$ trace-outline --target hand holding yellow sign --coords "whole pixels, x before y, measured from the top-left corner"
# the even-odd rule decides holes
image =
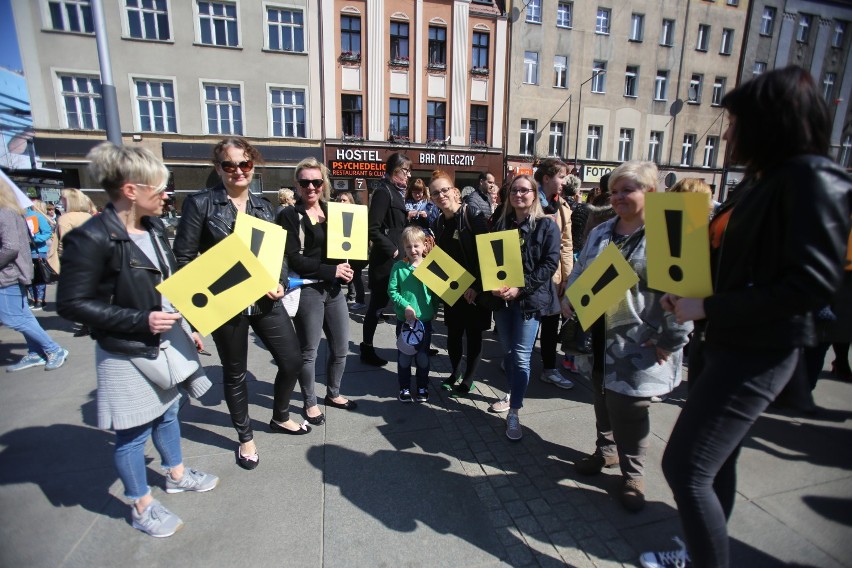
[[[243,213],[238,213],[234,232],[258,259],[276,283],[276,289],[279,280],[284,257],[287,231],[278,225]]]
[[[331,202],[328,204],[327,257],[333,259],[368,260],[368,206],[361,205]]]
[[[645,198],[645,216],[648,284],[651,288],[685,297],[702,298],[712,295],[709,236],[708,226],[710,206],[709,195],[698,193],[648,193]]]
[[[639,281],[638,276],[616,246],[610,243],[601,253],[584,271],[568,289],[566,294],[576,313],[583,329],[587,330],[601,315],[624,299],[626,291]]]
[[[483,287],[485,291],[497,290],[503,287],[523,287],[525,283],[521,256],[519,231],[513,229],[504,231],[476,235],[477,250]]]
[[[416,277],[450,306],[454,305],[476,279],[457,262],[437,245],[429,253],[412,274]]]

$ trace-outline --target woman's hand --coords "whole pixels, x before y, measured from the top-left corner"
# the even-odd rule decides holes
[[[335,277],[345,282],[350,282],[354,275],[354,271],[348,263],[342,263],[337,265],[336,270]]]
[[[425,211],[420,211],[419,214],[420,217],[425,218],[427,217],[427,212]]]
[[[675,304],[681,297],[670,293],[665,293],[660,300],[660,303],[663,309],[668,312],[675,312]]]
[[[204,345],[201,336],[197,333],[199,332],[193,332],[191,337],[196,347],[197,351],[199,351],[199,352],[204,350]]]
[[[675,303],[674,308],[674,312],[677,323],[682,324],[689,321],[693,321],[705,319],[706,315],[703,304],[704,300],[700,298],[679,298]]]
[[[477,296],[477,292],[473,289],[469,288],[464,292],[463,297],[469,304],[473,304],[474,303]]]
[[[407,215],[409,220],[411,220],[419,216],[419,212],[417,211],[409,211]]]
[[[152,334],[161,334],[171,329],[175,323],[181,319],[180,313],[174,312],[155,311],[149,314],[149,328]]]
[[[269,299],[276,300],[281,299],[284,295],[284,290],[283,285],[279,283],[277,289],[267,292],[266,295]]]
[[[405,319],[410,322],[416,319],[416,313],[414,309],[410,306],[407,306],[405,310]]]
[[[516,299],[519,294],[519,288],[515,287],[503,287],[499,289],[492,292],[495,295],[507,302]]]
[[[656,360],[659,365],[664,364],[668,360],[672,353],[671,351],[668,351],[656,346],[654,342],[649,340],[642,344],[643,347],[656,347]]]

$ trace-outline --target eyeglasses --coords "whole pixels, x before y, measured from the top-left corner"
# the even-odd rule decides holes
[[[321,188],[325,180],[321,179],[298,179],[297,181],[301,188],[306,189],[310,186],[313,185],[314,188]]]
[[[431,198],[435,198],[446,195],[454,188],[451,187],[446,187],[431,192]]]
[[[147,184],[137,183],[133,184],[135,185],[145,187],[147,187],[153,189],[155,194],[160,194],[166,191],[167,187],[167,184],[164,184],[157,186]]]
[[[237,163],[230,161],[224,161],[220,162],[220,167],[224,172],[229,173],[235,173],[238,167],[243,173],[247,173],[252,170],[254,166],[253,161],[249,160]]]
[[[401,171],[406,175],[411,175],[411,171],[410,168],[406,168],[402,167],[404,168],[400,168],[400,172]]]
[[[514,188],[510,189],[509,193],[515,195],[525,195],[533,191],[533,189],[529,188]]]

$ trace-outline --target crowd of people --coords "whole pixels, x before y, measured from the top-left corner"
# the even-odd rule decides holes
[[[835,344],[835,372],[848,377],[849,300],[835,292],[850,289],[844,274],[852,208],[852,180],[828,158],[829,123],[826,106],[808,73],[793,67],[767,73],[729,92],[721,101],[728,114],[727,142],[733,162],[745,166],[744,178],[722,205],[708,198],[713,292],[708,298],[681,297],[648,287],[644,198],[662,189],[656,164],[631,160],[615,168],[583,202],[579,181],[566,163],[553,157],[539,162],[534,176],[518,175],[499,185],[490,171],[463,195],[448,172],[436,169],[428,180],[412,178],[411,161],[402,153],[391,154],[367,204],[368,300],[362,278],[363,263],[328,257],[329,202],[358,203],[353,192],[333,193],[327,167],[310,157],[296,165],[293,189],[282,189],[278,208],[248,190],[263,156],[246,138],[227,137],[213,147],[212,164],[220,182],[185,199],[173,245],[165,236],[162,215],[168,171],[148,150],[100,144],[89,155],[91,173],[111,199],[102,213],[92,217],[82,192],[64,190],[60,217],[36,204],[24,212],[10,190],[0,187],[0,321],[25,335],[28,353],[10,371],[41,365],[50,370],[62,365],[69,352],[51,340],[31,312],[45,305],[44,284],[33,280],[34,263],[56,251],[61,269],[57,301],[58,314],[85,327],[96,342],[99,427],[116,430],[115,464],[132,508],[133,526],[155,537],[171,536],[183,522],[152,497],[145,476],[144,447],[149,437],[161,455],[167,493],[213,490],[219,478],[183,465],[178,414],[180,388],[196,398],[211,388],[198,356],[205,344],[156,286],[233,233],[239,212],[286,228],[285,256],[276,286],[211,333],[223,367],[224,396],[236,434],[235,463],[248,471],[260,464],[249,412],[247,380],[249,328],[261,339],[276,363],[270,432],[300,436],[323,424],[329,408],[355,412],[359,405],[342,393],[350,341],[350,310],[365,310],[359,352],[363,364],[386,366],[374,343],[376,328],[390,302],[395,318],[398,401],[429,401],[431,340],[435,319],[444,319],[451,372],[439,385],[459,397],[474,391],[484,332],[493,326],[503,352],[504,396],[490,403],[489,412],[506,414],[505,436],[513,442],[524,438],[519,414],[530,382],[534,344],[540,340],[541,380],[566,390],[575,385],[560,369],[577,370],[571,355],[557,365],[559,326],[576,315],[564,292],[613,244],[638,276],[638,282],[577,339],[577,351],[591,352],[596,448],[573,465],[579,474],[592,475],[612,466],[621,470],[620,503],[634,513],[645,507],[645,463],[650,434],[650,403],[668,395],[681,381],[685,347],[689,345],[689,394],[666,449],[662,467],[678,506],[686,539],[677,550],[642,554],[644,567],[729,565],[726,523],[734,504],[736,457],[749,428],[799,369],[813,386],[829,345]],[[476,236],[503,231],[518,231],[523,285],[483,288]],[[412,275],[437,245],[475,278],[455,302],[448,302]],[[318,346],[324,334],[328,346],[324,408],[319,407],[316,376]],[[281,301],[294,274],[305,280],[294,316],[286,311]],[[293,419],[289,406],[297,382],[302,392],[302,421]],[[709,192],[702,180],[683,180],[670,190]]]

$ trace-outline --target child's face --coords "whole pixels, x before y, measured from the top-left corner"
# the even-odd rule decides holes
[[[411,262],[416,261],[422,260],[424,251],[424,241],[415,241],[413,242],[407,242],[405,245],[406,254]]]

